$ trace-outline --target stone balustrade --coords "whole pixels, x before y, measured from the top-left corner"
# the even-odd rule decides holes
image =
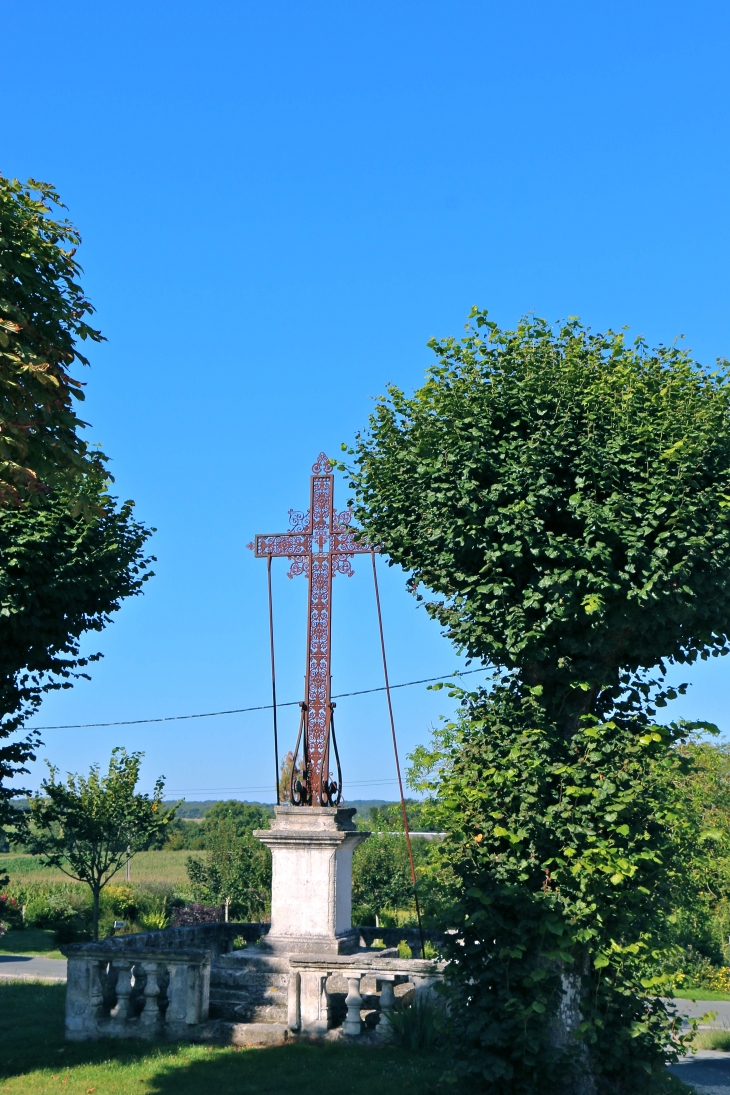
[[[411,929],[357,928],[361,948],[351,954],[313,953],[278,955],[259,945],[269,925],[218,923],[119,936],[97,943],[73,944],[63,948],[68,960],[66,1038],[77,1041],[109,1037],[172,1041],[214,1041],[238,1044],[268,1044],[293,1038],[357,1037],[363,1034],[380,1039],[388,1034],[388,1014],[405,991],[412,998],[428,994],[442,975],[444,962],[400,957],[396,948],[370,949],[376,940],[386,944],[406,939],[414,954],[419,953],[419,934]],[[245,949],[231,949],[235,938],[247,940]],[[438,946],[439,933],[428,932],[427,937]]]
[[[332,1001],[346,987],[344,1003],[346,1011],[341,1025],[342,1035],[355,1037],[373,1029],[381,1037],[388,1034],[388,1014],[396,1005],[395,989],[397,985],[410,986],[412,998],[421,999],[431,993],[443,974],[444,963],[436,960],[404,959],[391,952],[384,954],[376,952],[370,954],[362,952],[348,956],[289,955],[289,962],[292,972],[289,983],[288,1023],[291,1031],[306,1034],[323,1035],[337,1025]],[[369,1011],[368,1021],[363,1019],[363,1011]]]
[[[155,949],[118,947],[113,940],[108,943],[90,944],[74,954],[69,946],[66,1004],[66,1038],[76,1041],[110,1037],[156,1040],[198,1040],[204,1036],[208,1020],[211,958],[209,950],[189,948],[173,952]]]

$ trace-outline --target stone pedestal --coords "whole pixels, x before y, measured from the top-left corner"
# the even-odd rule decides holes
[[[254,835],[272,851],[272,885],[271,928],[261,947],[277,953],[314,953],[347,954],[357,950],[359,943],[358,933],[352,931],[351,917],[352,855],[355,848],[371,834],[355,829],[352,819],[356,811],[352,808],[276,806],[271,829],[254,831]]]

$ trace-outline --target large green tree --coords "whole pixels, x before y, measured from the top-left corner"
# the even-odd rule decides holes
[[[464,696],[461,716],[434,750],[430,760],[441,773],[442,824],[451,834],[443,846],[458,883],[460,943],[454,946],[452,973],[461,995],[465,1067],[500,1092],[529,1092],[569,1081],[578,1091],[648,1089],[637,1069],[660,1077],[672,1025],[646,966],[659,961],[662,919],[670,911],[672,852],[680,832],[669,789],[683,731],[653,727],[654,709],[675,695],[661,684],[668,663],[686,663],[727,651],[730,625],[730,385],[725,364],[703,369],[675,344],[650,351],[641,339],[629,345],[623,333],[593,334],[574,319],[556,328],[532,317],[503,332],[476,308],[465,338],[431,342],[438,359],[412,397],[391,386],[350,453],[357,515],[366,533],[409,573],[409,586],[460,649],[501,671],[491,689]],[[546,1075],[543,1066],[552,1060],[564,1068]],[[685,848],[697,837],[689,830],[680,836]]]
[[[76,414],[76,403],[84,398],[82,383],[69,372],[74,363],[89,364],[79,347],[79,341],[101,341],[102,335],[87,322],[93,310],[79,283],[80,266],[74,257],[81,238],[72,224],[55,211],[64,208],[53,186],[43,182],[10,180],[0,175],[0,423],[0,504],[17,504],[42,491],[83,481],[90,469],[98,468],[105,458],[80,437],[79,428],[85,425]]]
[[[75,411],[83,397],[83,384],[71,375],[73,364],[89,364],[79,345],[103,338],[87,321],[93,310],[78,281],[80,268],[74,256],[81,238],[75,228],[58,214],[60,199],[51,185],[31,180],[26,184],[0,176],[0,739],[7,739],[37,708],[46,689],[67,686],[94,656],[80,657],[80,639],[85,631],[101,630],[124,598],[139,593],[150,571],[143,547],[151,532],[134,519],[132,502],[119,503],[109,495],[104,455],[81,437],[84,424]],[[35,756],[36,735],[0,747],[0,822],[9,821],[7,778],[25,771],[24,764]]]
[[[567,734],[574,732],[580,715],[611,710],[628,674],[726,651],[730,622],[730,383],[724,362],[712,370],[700,367],[675,344],[649,351],[641,340],[628,345],[623,333],[594,334],[573,320],[556,330],[537,319],[524,319],[515,331],[500,331],[484,312],[472,311],[474,323],[464,339],[430,343],[438,358],[423,386],[410,398],[394,386],[378,404],[368,431],[355,445],[353,479],[358,495],[357,515],[370,537],[386,545],[391,561],[410,571],[409,588],[431,590],[438,598],[426,600],[426,609],[469,656],[516,670],[524,684],[542,688],[543,704],[559,714]]]

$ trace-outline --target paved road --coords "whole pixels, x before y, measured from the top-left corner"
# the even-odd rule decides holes
[[[38,956],[18,955],[0,955],[0,980],[33,980],[66,981],[66,960],[51,959]]]
[[[699,1095],[730,1095],[730,1054],[707,1050],[699,1050],[693,1057],[685,1058],[676,1065],[672,1066],[671,1071],[686,1083],[690,1084]]]
[[[705,1021],[699,1024],[702,1028],[709,1027],[726,1030],[730,1030],[730,1001],[706,1001],[700,1000],[694,1001],[683,999],[674,999],[674,1003],[680,1013],[688,1018],[700,1019],[705,1014],[710,1012],[714,1013],[714,1019]]]

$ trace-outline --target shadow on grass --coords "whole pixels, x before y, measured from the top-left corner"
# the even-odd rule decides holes
[[[392,1049],[379,1049],[332,1045],[322,1047],[291,1045],[267,1049],[218,1052],[211,1051],[180,1066],[162,1066],[151,1081],[148,1090],[152,1095],[210,1095],[254,1095],[295,1091],[300,1095],[320,1095],[324,1092],[336,1092],[340,1095],[441,1095],[451,1089],[440,1082],[444,1061]]]
[[[113,1040],[68,1044],[64,1039],[65,985],[11,982],[0,985],[0,1079],[20,1081],[25,1075],[45,1070],[81,1080],[92,1087],[103,1078],[105,1092],[137,1090],[154,1095],[250,1095],[296,1090],[299,1095],[320,1095],[324,1091],[347,1095],[400,1095],[440,1093],[447,1088],[439,1083],[445,1060],[391,1048],[375,1049],[344,1045],[313,1046],[295,1045],[256,1050],[184,1045],[161,1045]],[[47,1090],[37,1077],[25,1084],[12,1090]]]

